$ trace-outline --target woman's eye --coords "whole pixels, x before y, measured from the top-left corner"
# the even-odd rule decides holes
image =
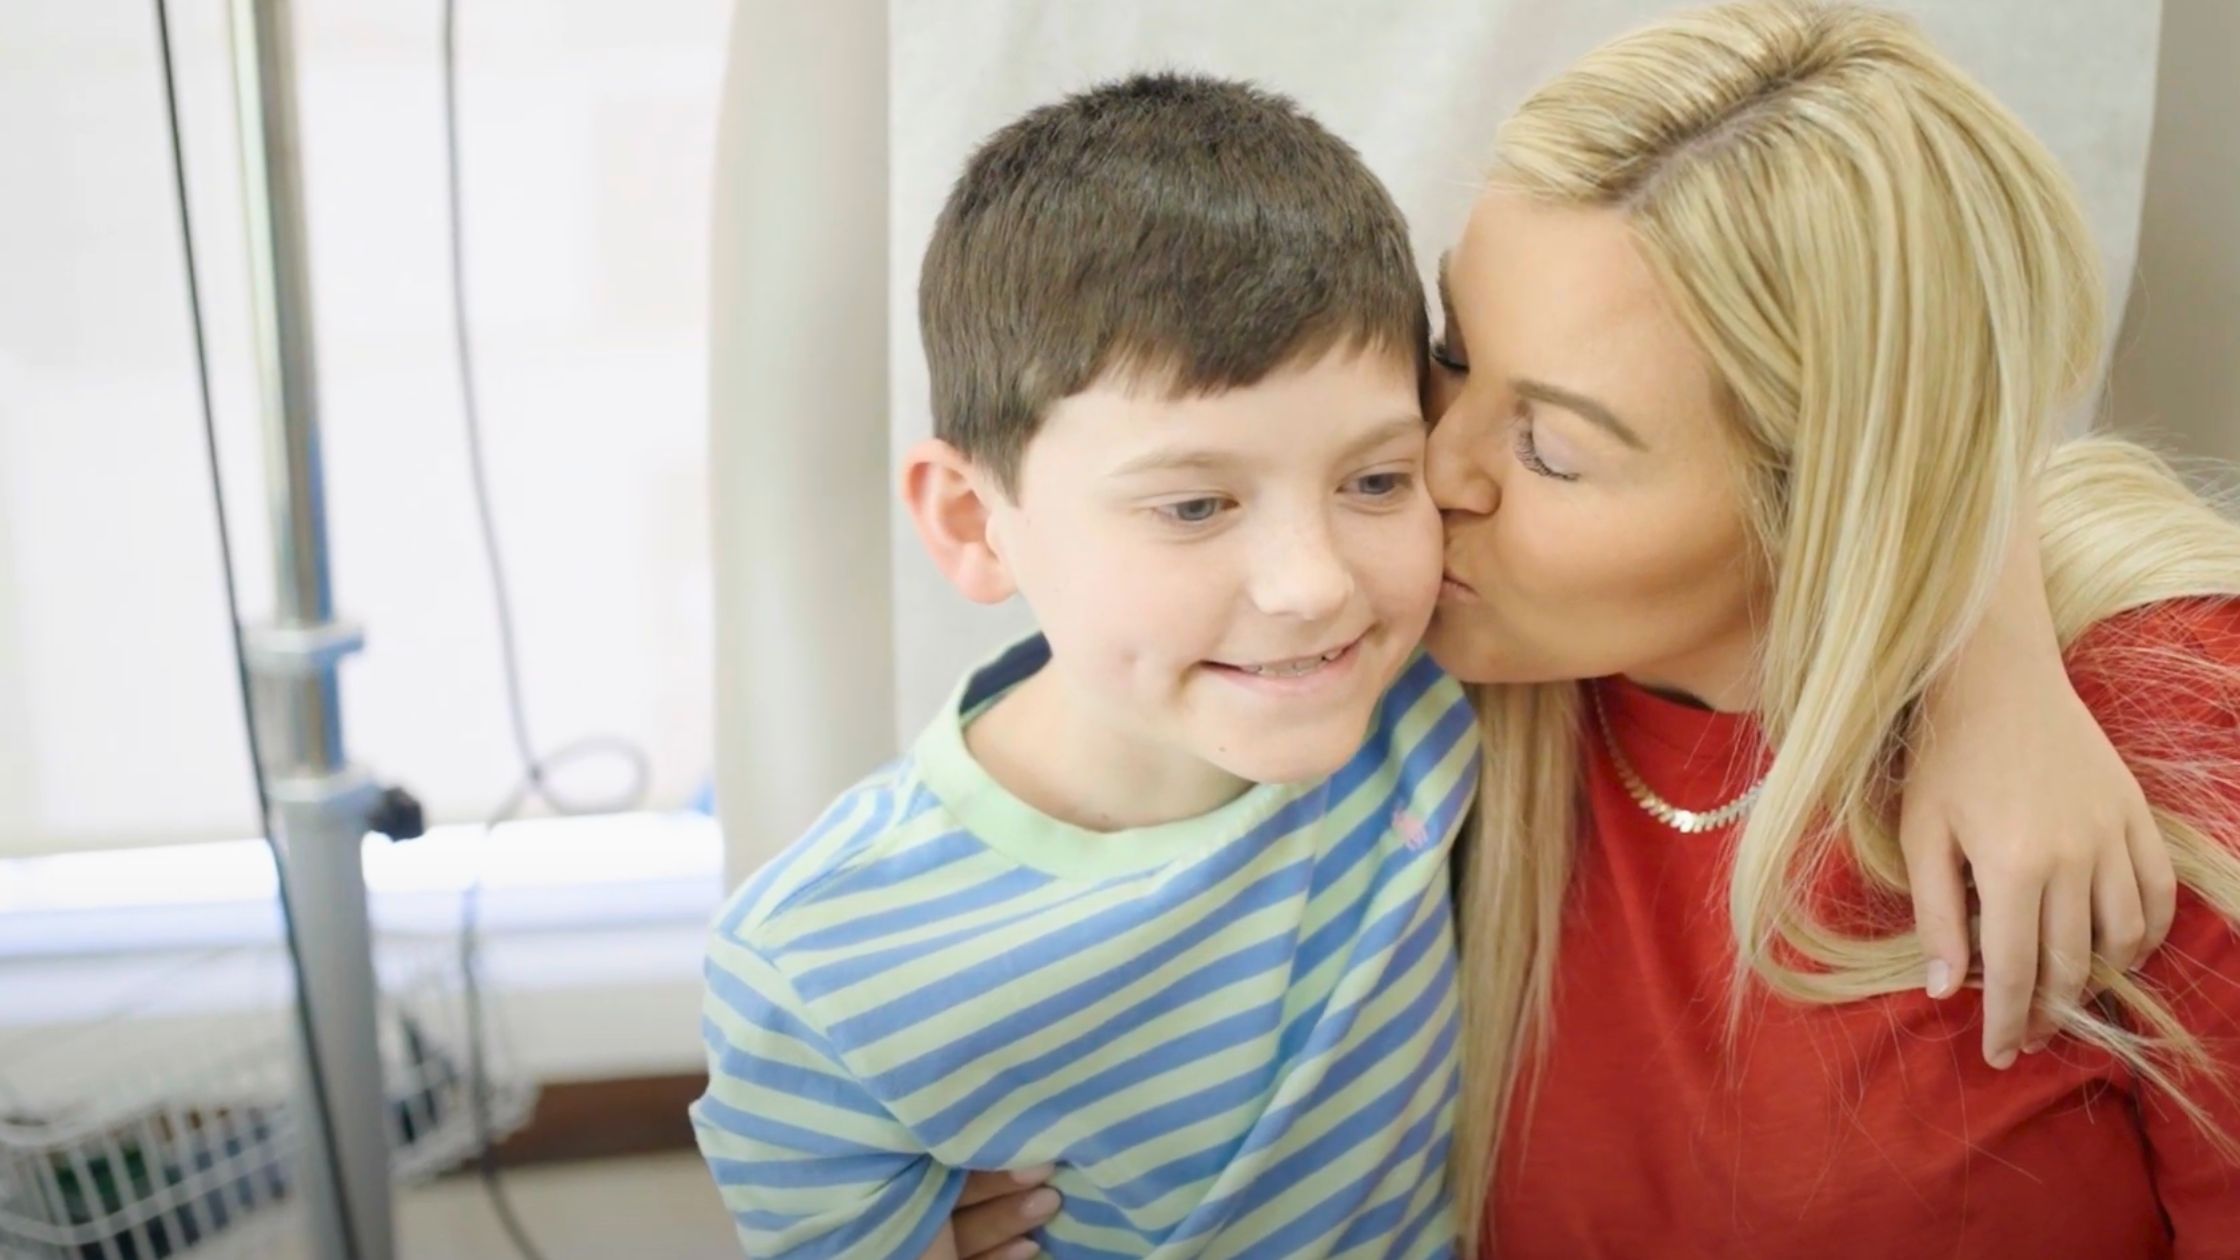
[[[1353,480],[1354,491],[1367,497],[1380,499],[1394,497],[1407,491],[1412,484],[1412,476],[1400,470],[1365,474]]]
[[[1194,525],[1209,523],[1228,506],[1227,500],[1211,497],[1203,497],[1161,505],[1155,511],[1175,524]]]
[[[1448,338],[1443,334],[1433,340],[1429,348],[1429,355],[1434,364],[1450,372],[1465,373],[1469,370],[1467,362],[1457,356]]]
[[[1515,452],[1520,463],[1534,474],[1562,481],[1577,481],[1580,475],[1553,467],[1541,456],[1536,440],[1534,422],[1528,409],[1520,409],[1515,424]]]

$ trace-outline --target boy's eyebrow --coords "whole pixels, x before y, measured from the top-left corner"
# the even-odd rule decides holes
[[[1146,473],[1168,471],[1215,470],[1226,468],[1238,462],[1232,454],[1208,449],[1170,446],[1158,448],[1135,457],[1115,467],[1110,474],[1118,478]]]
[[[1122,477],[1166,471],[1219,470],[1229,468],[1241,462],[1237,455],[1212,449],[1170,445],[1150,451],[1124,462],[1112,470],[1111,476]],[[1411,412],[1392,416],[1377,423],[1345,447],[1341,453],[1339,463],[1356,458],[1403,435],[1420,434],[1426,423],[1420,414]]]
[[[1570,411],[1610,433],[1625,445],[1637,451],[1647,451],[1647,445],[1635,430],[1621,421],[1613,412],[1596,400],[1551,384],[1529,379],[1515,379],[1510,384],[1511,391],[1519,397],[1544,402]]]
[[[1394,416],[1379,422],[1346,447],[1339,462],[1345,462],[1363,455],[1400,437],[1421,434],[1425,428],[1425,419],[1421,414],[1410,413]]]

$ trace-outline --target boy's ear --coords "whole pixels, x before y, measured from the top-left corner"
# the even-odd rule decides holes
[[[992,525],[995,489],[981,471],[955,447],[939,439],[926,439],[907,451],[902,463],[901,496],[922,543],[938,569],[967,599],[986,604],[1001,603],[1014,593],[1017,587],[993,539]]]

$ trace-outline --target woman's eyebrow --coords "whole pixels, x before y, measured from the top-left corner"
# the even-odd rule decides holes
[[[1589,397],[1561,387],[1531,379],[1516,379],[1509,384],[1513,393],[1571,411],[1608,432],[1631,449],[1645,452],[1649,447],[1635,429],[1625,423],[1608,407]],[[1447,339],[1453,340],[1457,323],[1449,278],[1451,251],[1441,253],[1437,268],[1437,291],[1444,313]]]
[[[1620,420],[1614,412],[1594,399],[1547,383],[1529,379],[1517,379],[1510,383],[1511,391],[1518,396],[1539,401],[1571,411],[1608,432],[1628,447],[1638,451],[1647,451],[1647,445],[1635,430]]]

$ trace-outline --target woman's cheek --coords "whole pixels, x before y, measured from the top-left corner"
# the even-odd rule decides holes
[[[1628,574],[1642,567],[1654,567],[1647,557],[1656,546],[1653,536],[1626,526],[1604,506],[1588,506],[1575,494],[1556,495],[1575,488],[1535,479],[1512,487],[1495,522],[1496,547],[1484,563],[1499,565],[1502,585],[1537,595],[1535,613],[1544,612],[1560,620],[1575,614],[1567,605],[1611,594],[1611,588],[1630,585]]]

